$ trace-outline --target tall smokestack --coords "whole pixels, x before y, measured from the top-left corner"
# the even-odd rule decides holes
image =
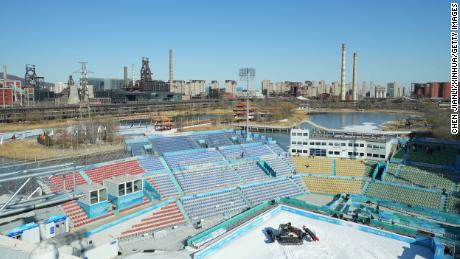
[[[344,101],[346,100],[345,95],[346,97],[345,83],[346,85],[345,79],[346,81],[346,70],[345,72],[346,66],[346,44],[343,43],[342,46],[342,55],[341,74],[341,100]]]
[[[126,66],[124,66],[124,87],[127,88],[128,88],[129,83],[128,80],[128,67]]]
[[[169,49],[169,82],[171,85],[174,79],[173,78],[173,68],[172,53],[172,49]]]
[[[7,85],[8,74],[7,73],[7,65],[3,65],[3,82],[2,97],[2,101],[3,107],[4,109],[6,105],[5,96],[5,92]]]
[[[353,53],[353,63],[352,80],[352,91],[353,101],[357,101],[357,97],[356,80],[356,65],[357,53]]]

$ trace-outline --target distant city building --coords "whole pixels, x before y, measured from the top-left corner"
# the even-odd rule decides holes
[[[185,91],[186,82],[183,80],[173,80],[171,86],[171,92],[175,93],[186,94]]]
[[[269,96],[274,93],[275,93],[275,91],[273,83],[269,80],[262,80],[261,82],[261,86],[262,92],[264,95]]]
[[[391,82],[387,84],[387,96],[393,98],[397,98],[402,97],[402,91],[401,87],[398,86],[396,82]]]
[[[219,89],[219,82],[215,80],[212,80],[211,83],[211,89]]]
[[[237,88],[237,82],[234,80],[225,80],[225,92],[234,95],[232,96],[236,96],[237,91],[236,86]]]
[[[204,95],[206,92],[206,84],[205,80],[191,80],[187,82],[185,86],[185,94],[193,97],[195,96]]]
[[[124,84],[124,80],[123,79],[105,78],[88,78],[88,84],[93,85],[95,91],[115,90],[120,89],[122,88]]]

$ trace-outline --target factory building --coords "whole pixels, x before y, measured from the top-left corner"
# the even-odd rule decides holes
[[[108,78],[88,78],[88,84],[93,86],[94,91],[99,91],[114,90],[118,90],[122,88],[124,84],[124,80],[122,79]]]
[[[449,82],[432,82],[428,83],[413,83],[411,87],[413,97],[418,98],[429,98],[449,100],[451,96],[451,83]]]
[[[0,80],[0,105],[12,105],[15,103],[22,103],[23,94],[20,94],[24,91],[21,87],[21,81],[17,80],[7,80],[6,87],[6,88],[2,87],[4,86],[4,80]]]

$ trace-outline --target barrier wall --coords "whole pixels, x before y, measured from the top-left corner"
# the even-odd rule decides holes
[[[246,217],[256,212],[264,209],[270,206],[270,202],[265,202],[256,206],[225,221],[196,235],[188,239],[187,238],[186,244],[190,246],[191,245],[202,242],[203,241],[208,239],[213,236],[213,233],[215,233],[223,229],[226,229],[231,225],[245,217]]]

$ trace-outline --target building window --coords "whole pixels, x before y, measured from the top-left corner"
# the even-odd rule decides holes
[[[100,189],[99,192],[99,202],[102,202],[107,200],[107,190],[105,189]]]
[[[364,147],[364,144],[360,144],[360,147]]]
[[[303,133],[303,136],[308,136],[308,133]]]
[[[333,146],[333,143],[331,142],[329,142],[329,146]]]
[[[380,155],[380,158],[385,158],[385,155]]]
[[[354,146],[355,147],[359,147],[359,144],[355,143]]]
[[[291,144],[295,145],[297,143],[294,141],[292,141]]]
[[[364,153],[360,153],[360,156],[364,156]]]
[[[368,144],[367,147],[368,148],[372,148],[372,145]]]
[[[134,190],[135,192],[141,190],[142,190],[142,180],[138,179],[140,180],[135,180],[134,183]]]
[[[310,155],[317,156],[326,156],[326,150],[324,149],[310,149]]]
[[[298,145],[302,145],[302,142],[300,141],[297,142]]]
[[[310,142],[310,145],[314,145],[314,142]]]
[[[294,149],[291,150],[293,154],[294,153],[297,151]]]
[[[328,154],[332,155],[333,153],[333,151],[328,151]]]
[[[315,145],[320,146],[322,144],[319,142],[315,142]]]
[[[90,194],[90,204],[94,204],[98,203],[98,191],[91,191]]]
[[[351,147],[352,147],[352,143],[348,143],[348,146]]]
[[[303,153],[307,154],[308,152],[308,150],[303,150]]]
[[[334,155],[340,155],[340,152],[338,151],[334,151]]]
[[[127,182],[126,185],[126,193],[129,194],[133,192],[133,187],[132,182]]]
[[[373,154],[372,153],[373,157],[378,158],[379,155],[377,154]]]
[[[341,143],[341,146],[346,146],[346,143]]]
[[[367,153],[367,157],[372,157],[372,154],[371,153]]]
[[[352,152],[348,152],[348,156],[352,156]]]
[[[303,142],[303,145],[308,145],[308,142]]]
[[[125,184],[119,184],[118,187],[119,192],[119,196],[121,196],[125,195],[126,191],[125,193]]]

